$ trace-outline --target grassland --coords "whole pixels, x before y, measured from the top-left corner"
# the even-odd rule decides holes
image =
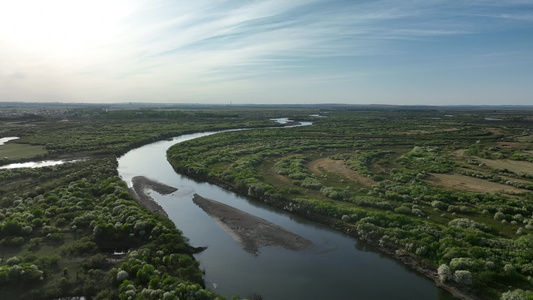
[[[3,160],[8,162],[15,161],[24,160],[30,158],[40,157],[44,156],[48,153],[44,146],[38,146],[23,144],[18,144],[14,142],[11,142],[4,145],[0,145],[0,156]]]

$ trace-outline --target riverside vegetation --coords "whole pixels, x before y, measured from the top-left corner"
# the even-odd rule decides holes
[[[177,110],[163,111],[150,109],[108,112],[95,108],[66,111],[60,117],[44,117],[33,114],[1,117],[0,136],[16,136],[21,138],[0,147],[1,157],[4,146],[17,147],[22,154],[15,158],[7,157],[1,163],[49,158],[85,158],[84,161],[40,168],[0,169],[0,299],[57,299],[62,297],[81,296],[97,299],[217,299],[222,297],[204,289],[203,274],[191,254],[196,250],[188,245],[187,240],[171,221],[140,206],[132,196],[125,183],[118,177],[116,155],[121,155],[131,148],[157,140],[186,133],[215,129],[272,126],[272,122],[255,114],[244,117],[236,113],[184,112]],[[38,154],[32,151],[36,148],[43,149]]]
[[[47,299],[81,295],[98,299],[175,299],[179,298],[214,299],[219,296],[202,288],[202,274],[192,256],[193,250],[172,222],[140,207],[116,173],[116,156],[142,144],[186,133],[218,129],[275,126],[268,118],[283,117],[314,121],[312,126],[265,130],[261,129],[223,133],[185,142],[168,149],[168,158],[176,170],[197,178],[220,184],[253,198],[324,223],[365,240],[430,276],[436,274],[438,283],[462,291],[470,298],[532,299],[533,253],[533,195],[533,156],[532,115],[530,111],[486,110],[447,110],[328,106],[324,119],[308,115],[325,113],[318,108],[175,108],[105,110],[95,107],[66,110],[57,117],[45,117],[32,114],[2,117],[0,137],[17,136],[21,138],[5,145],[16,145],[20,156],[6,159],[1,163],[48,158],[88,158],[81,162],[37,169],[0,170],[0,298]],[[112,255],[115,251],[130,250],[122,256]]]
[[[168,150],[167,157],[177,171],[224,186],[276,207],[328,224],[335,228],[365,240],[430,277],[461,298],[514,299],[533,299],[533,126],[532,111],[476,110],[439,111],[435,110],[367,110],[343,110],[330,110],[322,117],[313,118],[313,126],[279,129],[239,131],[213,135],[175,145]],[[309,119],[295,114],[294,118]]]

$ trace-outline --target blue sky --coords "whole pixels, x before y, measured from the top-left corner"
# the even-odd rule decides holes
[[[466,1],[408,0],[401,1],[281,0],[246,1],[222,0],[169,1],[145,0],[0,0],[0,101],[114,102],[231,103],[236,104],[323,103],[429,105],[533,105],[533,0]]]

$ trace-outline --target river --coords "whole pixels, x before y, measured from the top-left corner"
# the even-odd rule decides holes
[[[433,282],[388,257],[369,249],[364,243],[328,227],[248,199],[209,183],[195,181],[183,175],[177,174],[166,160],[166,150],[174,144],[216,133],[206,132],[180,136],[172,139],[153,143],[130,151],[118,159],[119,164],[118,172],[131,188],[131,179],[135,176],[143,176],[175,187],[179,190],[169,195],[162,195],[152,192],[152,196],[164,209],[171,219],[190,241],[191,246],[208,246],[207,250],[194,255],[204,272],[207,288],[229,298],[237,294],[246,297],[254,293],[261,295],[263,299],[281,300],[286,299],[405,299],[446,300],[455,298],[446,291],[435,286]],[[260,253],[256,256],[243,250],[233,238],[221,228],[199,207],[191,201],[194,193],[229,205],[274,223],[313,242],[315,247],[307,250],[297,251],[267,247],[260,248]]]

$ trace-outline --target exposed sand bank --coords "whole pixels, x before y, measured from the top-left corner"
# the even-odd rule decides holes
[[[155,181],[143,176],[137,176],[132,178],[132,184],[134,186],[130,189],[132,193],[136,198],[142,206],[153,212],[157,213],[167,218],[169,218],[167,214],[163,209],[147,192],[147,190],[152,190],[159,193],[163,195],[170,194],[178,189],[156,181]]]
[[[258,256],[260,246],[269,246],[297,251],[306,249],[314,246],[312,242],[281,227],[265,220],[217,201],[205,198],[195,194],[193,198],[194,203],[204,210],[213,220],[234,238],[242,246],[244,250]]]

